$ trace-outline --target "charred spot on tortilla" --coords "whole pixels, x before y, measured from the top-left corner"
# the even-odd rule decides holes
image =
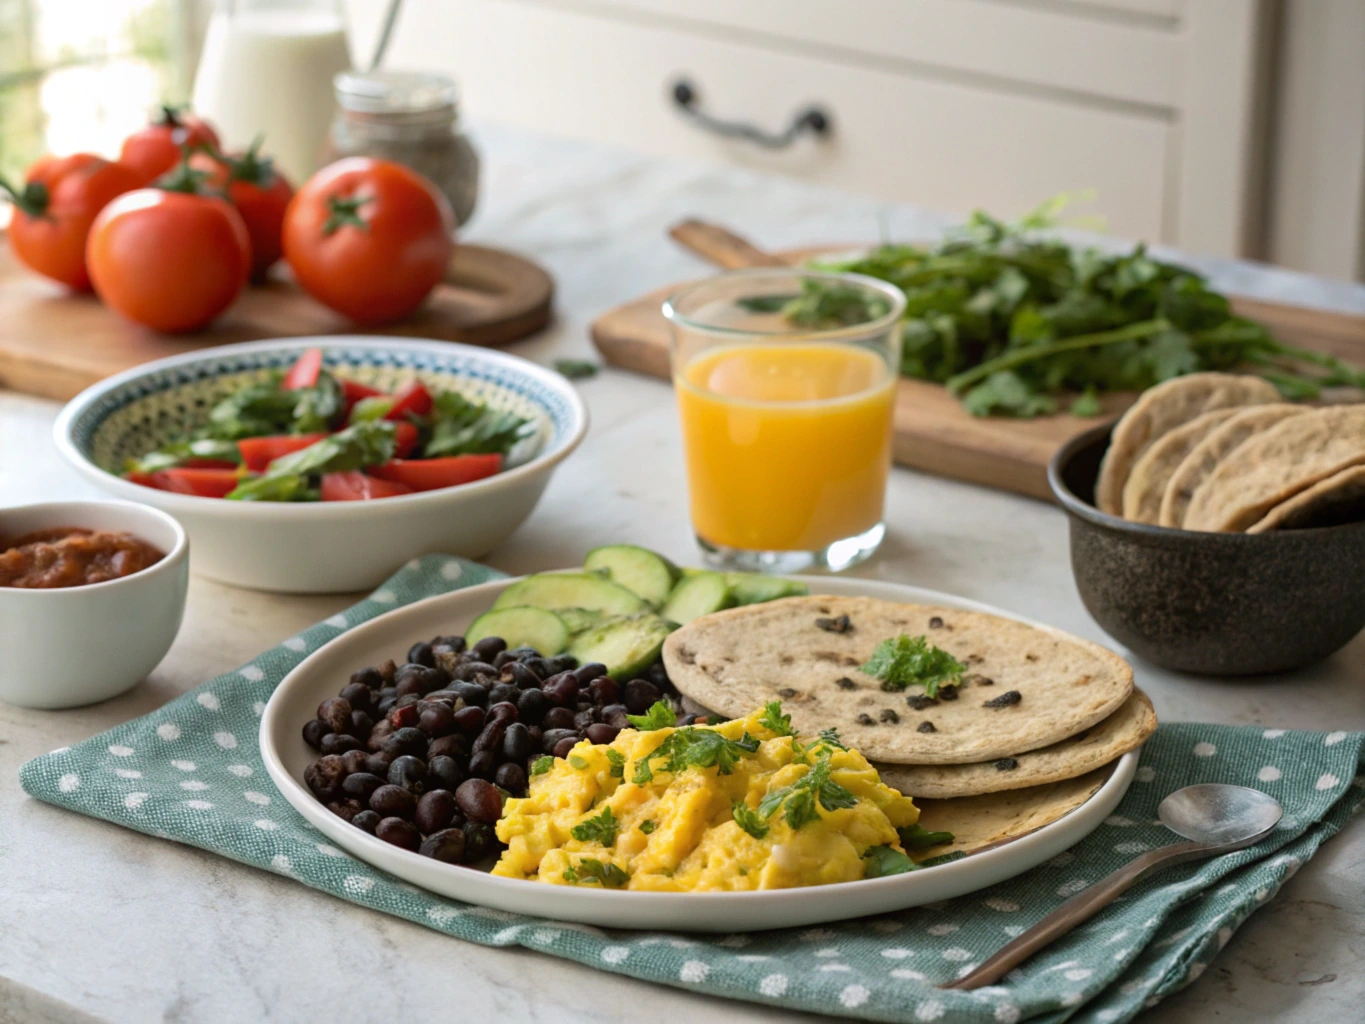
[[[932,616],[928,622],[928,627],[932,629],[937,629],[944,628],[945,624],[943,619],[938,616]]]
[[[940,700],[921,694],[914,694],[907,696],[906,701],[907,705],[914,710],[923,710],[938,704]],[[940,688],[940,695],[942,692],[942,688]]]
[[[998,709],[1020,704],[1022,700],[1022,696],[1020,692],[1016,690],[1011,690],[1005,692],[994,698],[983,703],[982,706],[987,708]]]
[[[835,617],[822,617],[815,620],[815,626],[823,631],[840,634],[846,634],[854,630],[849,615],[845,614]]]
[[[890,708],[885,708],[880,713],[879,717],[880,721],[893,724],[898,724],[900,720],[897,712]]]
[[[779,663],[783,665],[789,665],[793,664],[795,660],[793,656],[784,652],[783,654],[779,655]]]
[[[983,675],[974,673],[963,677],[962,681],[962,685],[991,686],[995,685],[993,679]]]
[[[678,658],[685,664],[690,665],[694,665],[696,661],[696,653],[691,649],[685,646],[678,647]]]
[[[849,691],[858,689],[857,682],[846,676],[836,680],[836,684],[840,689]]]
[[[959,695],[959,690],[957,684],[946,684],[939,687],[937,693],[938,698],[943,701],[954,701],[958,699]]]
[[[856,720],[859,724],[867,726],[872,726],[876,724],[876,722],[869,713],[861,713],[857,715]]]
[[[996,760],[993,765],[998,771],[1009,771],[1017,769],[1019,765],[1018,760],[1012,757],[1007,757]]]
[[[921,733],[933,733],[938,731],[932,721],[925,720],[917,727],[917,731]]]

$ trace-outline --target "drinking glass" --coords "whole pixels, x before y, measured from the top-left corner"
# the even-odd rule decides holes
[[[680,412],[693,527],[708,564],[725,570],[790,572],[813,568],[838,571],[869,558],[882,540],[885,491],[892,453],[892,422],[905,298],[895,286],[861,275],[781,268],[735,271],[686,287],[669,298],[662,309],[672,331],[672,369]]]

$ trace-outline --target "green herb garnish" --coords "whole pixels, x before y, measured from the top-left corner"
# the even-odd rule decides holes
[[[871,847],[864,856],[865,868],[865,878],[873,878],[909,872],[917,869],[918,865],[904,853],[886,845]]]
[[[817,804],[828,811],[854,807],[858,800],[850,791],[830,778],[831,767],[829,750],[823,750],[805,776],[789,786],[770,792],[760,801],[758,812],[765,820],[770,819],[781,808],[788,825],[794,830],[819,819]]]
[[[578,359],[558,359],[553,362],[553,367],[558,373],[571,380],[588,379],[596,376],[600,369],[598,365],[590,361]]]
[[[848,749],[842,742],[837,732],[837,728],[831,727],[821,731],[816,742],[813,746],[823,746],[844,751]]]
[[[903,847],[914,850],[920,850],[953,842],[954,836],[951,832],[943,831],[931,831],[918,824],[897,829],[898,836]]]
[[[795,734],[792,728],[790,714],[782,714],[782,707],[780,701],[771,701],[766,703],[759,721],[767,730],[779,736],[794,736]]]
[[[732,806],[733,819],[740,828],[754,838],[761,840],[769,833],[769,827],[758,811],[750,807],[742,801],[735,801]]]
[[[128,459],[124,466],[125,472],[155,472],[178,466],[192,459],[209,459],[240,464],[241,458],[240,452],[235,442],[226,439],[204,438],[188,441],[172,442],[137,459]]]
[[[494,409],[466,398],[457,392],[449,391],[435,394],[430,415],[431,433],[422,453],[428,458],[464,454],[508,453],[520,440],[535,434],[536,424],[509,411]]]
[[[667,758],[660,770],[676,774],[691,768],[702,769],[716,767],[719,775],[729,775],[744,756],[756,753],[760,742],[746,732],[739,740],[730,740],[714,730],[689,727],[678,728],[651,753],[637,760],[633,781],[637,784],[645,784],[653,780],[652,761]]]
[[[913,684],[922,685],[927,696],[935,697],[941,685],[959,682],[966,667],[947,652],[928,643],[925,636],[912,637],[902,634],[878,643],[867,663],[860,667],[862,672],[881,680],[884,691],[900,691]]]
[[[610,775],[615,778],[621,779],[624,775],[624,767],[626,763],[626,757],[618,751],[609,747],[605,753],[610,766]]]
[[[613,846],[620,825],[611,808],[607,806],[599,815],[585,820],[571,829],[570,835],[579,842],[597,842],[604,846]]]
[[[676,716],[671,707],[666,701],[661,700],[654,703],[643,716],[626,715],[628,722],[638,730],[643,731],[651,731],[676,726]]]
[[[652,834],[657,827],[657,823],[653,820],[645,820],[640,823],[639,830],[646,835]]]
[[[545,755],[538,758],[532,763],[531,770],[532,777],[538,776],[547,772],[552,768],[554,759],[552,756]]]
[[[621,869],[611,862],[605,862],[592,858],[583,858],[575,866],[567,867],[563,873],[564,880],[578,884],[597,883],[611,888],[621,887],[629,881],[629,876]]]
[[[588,768],[588,761],[578,755],[571,754],[567,759],[570,766],[578,770],[582,770]]]

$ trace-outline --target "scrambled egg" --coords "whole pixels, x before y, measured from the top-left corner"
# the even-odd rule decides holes
[[[656,891],[732,891],[794,887],[858,880],[869,873],[863,858],[872,847],[885,846],[903,854],[896,829],[915,825],[919,812],[911,800],[885,785],[861,753],[837,747],[837,739],[797,740],[763,724],[773,720],[757,711],[747,718],[713,726],[622,731],[609,746],[580,741],[568,756],[532,778],[527,798],[509,799],[495,831],[507,848],[492,873],[520,879]],[[670,762],[670,751],[689,750],[693,760],[704,760],[722,746],[721,758],[707,768]],[[732,744],[695,734],[712,731]]]

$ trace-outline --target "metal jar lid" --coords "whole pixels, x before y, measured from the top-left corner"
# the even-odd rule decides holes
[[[458,100],[454,80],[441,74],[421,72],[377,71],[366,72],[346,71],[335,75],[334,86],[338,106],[344,111],[357,114],[404,117],[440,114],[453,117]]]

